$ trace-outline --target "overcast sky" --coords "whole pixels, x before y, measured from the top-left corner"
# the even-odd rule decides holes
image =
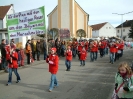
[[[92,25],[105,22],[109,22],[111,24],[115,27],[121,24],[122,20],[121,15],[116,15],[111,13],[113,13],[124,14],[122,13],[132,12],[133,10],[133,0],[76,0],[79,5],[90,15],[89,20],[89,25]],[[45,14],[47,15],[53,10],[57,4],[58,0],[0,0],[0,6],[8,5],[10,4],[14,4],[14,6],[15,12],[19,12],[36,8],[43,6],[45,6]],[[123,21],[130,20],[132,20],[133,18],[133,13],[129,13],[131,14],[127,14],[123,15]],[[47,16],[46,17],[46,22],[47,20]],[[47,25],[48,21],[46,24]]]

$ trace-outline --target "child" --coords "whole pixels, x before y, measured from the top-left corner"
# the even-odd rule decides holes
[[[59,59],[57,55],[56,54],[56,48],[51,48],[51,53],[46,59],[46,61],[49,65],[49,71],[51,74],[51,80],[49,88],[49,92],[50,92],[54,89],[53,88],[58,86],[58,82],[56,78],[56,76],[58,69],[58,65]]]
[[[71,48],[72,47],[68,46],[66,52],[65,53],[66,59],[65,64],[67,68],[66,71],[70,71],[71,67],[72,54]]]
[[[85,62],[87,55],[87,53],[84,47],[83,47],[80,53],[80,66],[85,66]]]
[[[21,58],[20,63],[21,66],[24,66],[24,61],[25,57],[24,50],[22,46],[20,46],[20,54]]]
[[[21,82],[19,81],[21,80],[19,75],[17,71],[18,65],[18,55],[15,49],[12,48],[10,54],[10,59],[8,59],[9,67],[9,74],[8,83],[6,84],[7,86],[11,84],[12,82],[12,72],[13,70],[17,78],[16,84],[17,83]]]
[[[118,72],[115,77],[115,84],[116,82],[115,87],[115,91],[117,94],[119,98],[120,99],[132,99],[133,97],[133,77],[132,73],[133,75],[131,68],[131,66],[130,68],[126,62],[124,62],[120,64],[118,68]]]

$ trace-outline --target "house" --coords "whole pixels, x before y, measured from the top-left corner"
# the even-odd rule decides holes
[[[121,24],[120,25],[116,27],[116,33],[118,37],[121,37],[121,35],[123,39],[127,41],[131,41],[133,39],[129,38],[128,39],[128,34],[131,27],[131,24],[133,24],[133,20],[127,20]],[[122,26],[123,24],[123,28]],[[122,32],[122,30],[123,30],[123,31]]]
[[[1,39],[8,39],[8,34],[6,24],[6,15],[9,14],[13,14],[14,12],[14,8],[12,3],[11,5],[1,6],[0,7],[0,42],[1,44]]]
[[[101,23],[93,25],[91,25],[92,29],[92,36],[93,38],[102,37],[114,37],[112,36],[116,37],[116,30],[110,23],[106,22],[105,23]]]
[[[8,33],[6,23],[7,23],[6,20],[6,15],[10,14],[14,14],[15,13],[13,4],[9,5],[3,6],[0,6],[0,43],[1,45],[1,40],[4,39],[9,40],[8,35]],[[26,36],[28,37],[15,38],[14,40],[17,45],[21,43],[24,48],[27,40],[28,39],[30,39],[32,37],[30,36]]]
[[[68,29],[70,32],[70,38],[74,38],[75,36],[75,38],[79,37],[79,34],[78,36],[77,31],[81,29],[85,31],[87,39],[88,38],[91,38],[92,34],[92,29],[88,24],[89,18],[89,14],[83,10],[79,4],[74,0],[58,0],[58,5],[54,8],[52,12],[48,14],[48,29],[50,30],[54,28],[56,28],[60,30],[61,29]]]

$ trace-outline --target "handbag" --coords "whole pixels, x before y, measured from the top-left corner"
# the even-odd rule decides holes
[[[114,89],[111,99],[119,99],[119,98],[115,90],[116,89]]]
[[[116,90],[114,89],[111,99],[119,99],[118,95],[117,94],[121,87],[123,86],[124,82],[119,86],[120,87]]]

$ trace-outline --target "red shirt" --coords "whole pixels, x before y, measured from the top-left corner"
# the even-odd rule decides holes
[[[71,61],[72,59],[72,51],[71,50],[67,50],[65,54],[66,56],[66,60],[67,60]]]
[[[11,63],[9,63],[9,68],[18,68],[18,53],[15,51],[13,51],[11,55],[10,60]]]
[[[49,72],[52,74],[56,74],[58,70],[58,65],[59,59],[57,55],[53,55],[51,54],[50,53],[49,58],[46,59],[46,62],[49,63]]]
[[[84,50],[83,49],[80,53],[80,60],[86,60],[87,54],[88,53]]]

